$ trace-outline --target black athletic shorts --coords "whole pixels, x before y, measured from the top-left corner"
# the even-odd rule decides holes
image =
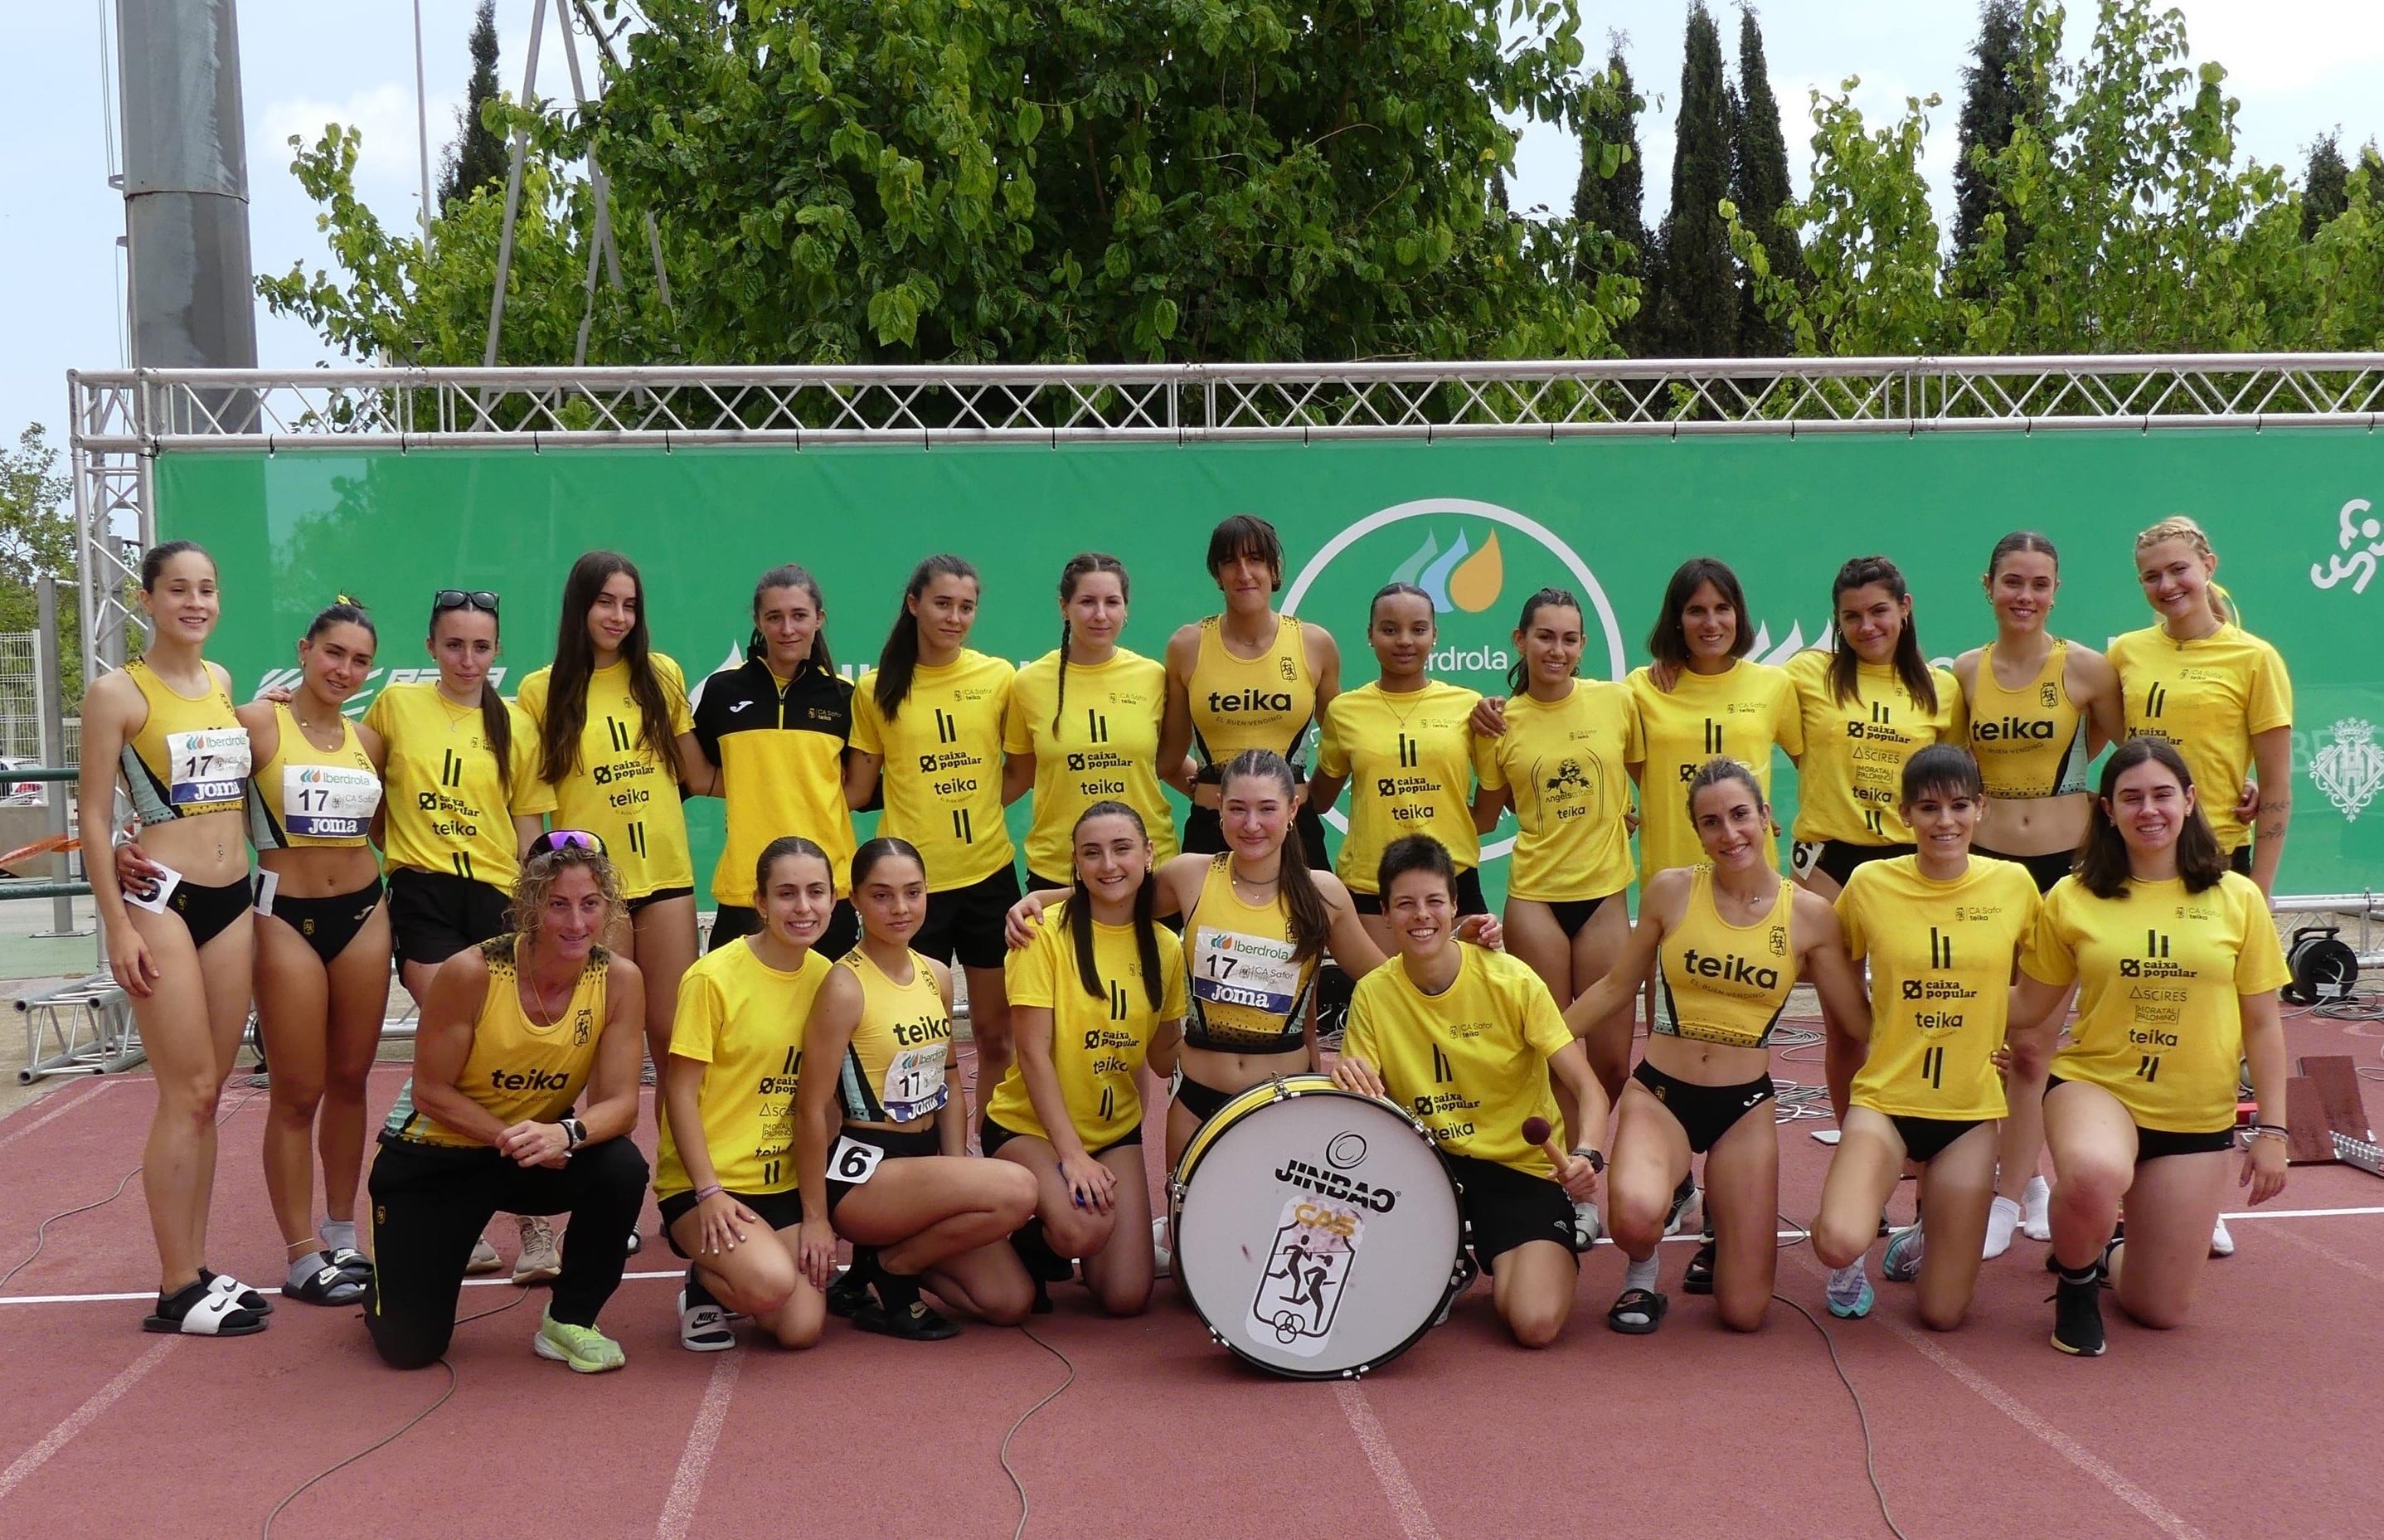
[[[848,899],[836,900],[829,922],[813,950],[829,960],[841,959],[859,942],[858,916]],[[707,953],[743,937],[759,934],[762,928],[757,911],[751,906],[718,905],[705,946]]]
[[[692,887],[682,886],[657,889],[627,900],[625,906],[628,913],[634,914],[649,906],[672,900],[691,897],[693,893]]]
[[[1005,1145],[1014,1138],[1034,1136],[1000,1124],[987,1114],[980,1117],[979,1129],[980,1148],[983,1155],[990,1159]],[[1142,1126],[1137,1123],[1125,1136],[1089,1153],[1096,1159],[1115,1149],[1140,1146],[1144,1142]]]
[[[840,1130],[840,1136],[851,1138],[855,1143],[873,1146],[884,1151],[886,1160],[937,1156],[942,1152],[938,1131],[932,1126],[911,1132],[848,1126]],[[831,1217],[846,1197],[861,1184],[838,1181],[831,1174],[826,1182],[827,1207]],[[831,1162],[835,1145],[831,1142]]]
[[[1478,869],[1466,869],[1459,873],[1456,888],[1457,913],[1460,916],[1489,913],[1484,900]],[[1354,912],[1362,915],[1380,915],[1384,913],[1380,893],[1362,893],[1352,888],[1350,894]]]
[[[178,884],[167,899],[165,907],[182,919],[194,950],[200,950],[228,929],[253,905],[254,888],[251,877],[244,876],[231,884],[213,886],[201,885],[185,881]]]
[[[777,1193],[762,1195],[730,1192],[726,1195],[754,1213],[774,1232],[798,1227],[803,1216],[800,1188],[789,1188]],[[670,1232],[677,1222],[699,1206],[695,1192],[689,1189],[657,1198],[657,1206],[661,1215],[664,1236],[673,1252],[686,1261],[697,1260],[682,1248]]]
[[[1816,869],[1829,875],[1842,889],[1857,868],[1873,861],[1915,854],[1918,847],[1910,843],[1860,844],[1834,839],[1795,842],[1792,847],[1793,874],[1801,879]]]
[[[1542,1239],[1561,1245],[1570,1255],[1573,1248],[1575,1210],[1564,1188],[1553,1180],[1493,1161],[1442,1151],[1441,1160],[1460,1190],[1460,1208],[1465,1228],[1465,1242],[1484,1272],[1495,1272],[1495,1258],[1529,1242]]]
[[[1007,863],[980,880],[964,887],[928,894],[925,919],[911,943],[913,950],[933,960],[972,968],[1000,969],[1009,954],[1004,933],[1007,913],[1022,897],[1015,870]]]
[[[1188,809],[1183,832],[1182,847],[1185,853],[1213,854],[1224,852],[1229,848],[1223,835],[1219,810],[1194,805]],[[1320,815],[1303,803],[1295,815],[1294,827],[1299,837],[1305,863],[1313,870],[1331,870],[1331,861],[1326,852],[1324,826]]]
[[[1906,1145],[1906,1159],[1925,1165],[1960,1138],[1987,1120],[1938,1119],[1908,1115],[1887,1114]]]
[[[1195,1080],[1186,1073],[1178,1076],[1173,1098],[1174,1102],[1192,1112],[1198,1123],[1204,1124],[1240,1092],[1218,1090]]]
[[[2253,870],[2253,848],[2250,842],[2237,848],[2229,857],[2229,868],[2241,876],[2251,876]]]
[[[327,966],[335,961],[360,932],[380,902],[384,887],[378,876],[366,887],[346,894],[319,898],[298,898],[277,893],[267,913],[297,931]]]
[[[2237,1148],[2236,1131],[2233,1127],[2204,1133],[2182,1133],[2147,1128],[2138,1123],[2136,1129],[2138,1147],[2136,1161],[2139,1165],[2149,1161],[2173,1156],[2224,1151]],[[2055,1087],[2067,1082],[2056,1074],[2048,1074],[2046,1090],[2048,1095]]]
[[[1745,1114],[1776,1096],[1776,1087],[1769,1074],[1734,1086],[1705,1086],[1682,1080],[1661,1072],[1644,1060],[1635,1067],[1633,1077],[1659,1099],[1682,1125],[1694,1154],[1707,1153]]]
[[[1569,942],[1576,938],[1609,899],[1620,895],[1606,895],[1596,898],[1579,900],[1529,900],[1543,902],[1551,912]]]
[[[2076,858],[2074,851],[2061,851],[2034,855],[2012,855],[1975,846],[1972,854],[2005,861],[2026,867],[2041,894],[2049,892],[2055,883],[2072,873]]]
[[[476,946],[510,929],[510,896],[489,883],[401,866],[390,872],[388,883],[390,909],[395,955],[400,962],[435,966],[466,947]]]

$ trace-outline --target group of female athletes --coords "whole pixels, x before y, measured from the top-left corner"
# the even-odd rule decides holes
[[[186,541],[145,556],[146,654],[91,687],[83,716],[82,827],[117,828],[119,783],[139,828],[90,870],[115,974],[130,994],[160,1092],[142,1169],[162,1270],[150,1331],[232,1335],[264,1330],[273,1300],[205,1263],[217,1102],[254,1000],[271,1076],[264,1170],[290,1259],[281,1298],[361,1307],[385,1360],[419,1367],[445,1351],[463,1275],[497,1263],[481,1233],[498,1212],[524,1216],[519,1281],[553,1280],[535,1350],[587,1372],[623,1362],[595,1323],[633,1251],[649,1167],[630,1139],[649,1055],[662,1116],[652,1183],[669,1245],[689,1263],[678,1311],[685,1348],[730,1348],[740,1316],[788,1348],[816,1341],[827,1313],[905,1339],[952,1335],[951,1313],[1011,1324],[1078,1277],[1106,1311],[1139,1312],[1166,1258],[1141,1147],[1143,1071],[1173,1082],[1168,1161],[1237,1092],[1310,1068],[1417,1113],[1460,1187],[1468,1247],[1516,1341],[1545,1346],[1564,1328],[1600,1198],[1628,1270],[1608,1326],[1645,1335],[1665,1319],[1656,1247],[1702,1193],[1707,1236],[1682,1281],[1735,1329],[1759,1326],[1773,1289],[1779,1196],[1769,1040],[1799,980],[1819,993],[1839,1143],[1812,1233],[1840,1316],[1872,1308],[1865,1261],[1898,1179],[1918,1168],[1921,1221],[1890,1238],[1883,1265],[1938,1329],[1962,1321],[1980,1266],[2021,1228],[2052,1241],[2056,1348],[2102,1352],[2101,1288],[2148,1325],[2183,1319],[2204,1257],[2232,1248],[2218,1217],[2231,1175],[2262,1202],[2284,1186],[2282,953],[2266,908],[2290,816],[2290,687],[2276,651],[2233,623],[2204,532],[2174,517],[2138,537],[2135,570],[2157,621],[2100,652],[2053,635],[2058,558],[2042,535],[2004,538],[1983,574],[1995,638],[1941,670],[1926,662],[1903,575],[1881,556],[1846,562],[1832,585],[1835,637],[1780,668],[1754,662],[1740,580],[1710,557],[1680,567],[1628,681],[1581,679],[1582,605],[1554,588],[1523,603],[1504,700],[1432,678],[1434,602],[1399,582],[1374,595],[1365,627],[1378,677],[1345,692],[1333,635],[1274,609],[1285,554],[1271,525],[1236,515],[1209,542],[1223,612],[1179,629],[1159,660],[1123,650],[1129,579],[1114,557],[1079,554],[1060,574],[1061,645],[1021,669],[969,648],[980,582],[954,555],[918,564],[875,667],[851,684],[832,665],[820,585],[792,565],[760,576],[746,660],[689,691],[650,639],[638,569],[610,552],[583,555],[566,577],[553,660],[506,702],[493,686],[500,596],[441,590],[428,621],[437,680],[389,686],[357,723],[342,708],[374,672],[375,621],[343,600],[308,626],[296,685],[241,706],[203,651],[220,612],[214,563]],[[359,1235],[365,1101],[393,960],[420,1012],[413,1074],[380,1130]],[[702,957],[682,797],[722,797],[727,830]],[[1510,808],[1519,825],[1503,916],[1484,913],[1479,836]],[[1768,794],[1775,747],[1799,769],[1792,860],[1782,876]],[[1338,1059],[1319,1039],[1316,1005],[1335,971],[1350,984]],[[966,973],[975,1106],[952,1035],[953,965]],[[1032,792],[1022,888],[1003,808]],[[1328,870],[1320,816],[1348,790],[1347,834]],[[2237,1159],[2240,1067],[2260,1108]],[[1645,991],[1649,1038],[1633,1068],[1634,1002]],[[882,807],[875,838],[857,844],[852,814]],[[1180,845],[1161,787],[1190,800]]]

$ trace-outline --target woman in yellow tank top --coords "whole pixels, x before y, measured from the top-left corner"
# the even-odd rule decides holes
[[[596,835],[558,829],[533,839],[514,887],[513,932],[457,953],[440,966],[421,1008],[413,1074],[386,1120],[369,1181],[374,1273],[366,1302],[366,1323],[383,1360],[399,1369],[423,1368],[443,1355],[453,1333],[456,1301],[478,1236],[496,1212],[571,1215],[574,1223],[532,1350],[583,1373],[621,1368],[622,1349],[595,1328],[598,1313],[621,1283],[649,1170],[631,1136],[638,1122],[643,1018],[641,981],[634,964],[607,953],[600,939],[621,913],[617,879]]]
[[[1977,854],[2018,863],[2027,868],[2042,894],[2069,872],[2094,801],[2087,776],[2091,761],[2124,735],[2118,676],[2102,652],[2052,635],[2048,623],[2061,587],[2057,553],[2049,538],[2032,531],[2015,531],[1996,542],[1982,583],[1997,623],[1994,641],[1958,656],[1952,668],[1967,703],[1969,747],[1980,766],[1986,798],[1978,828]],[[2058,1023],[2015,1023],[2010,1046],[2010,1112],[2002,1124],[1996,1200],[1990,1215],[1984,1255],[1991,1259],[2007,1249],[2016,1229],[2038,1240],[2049,1238],[2045,1207],[2050,1188],[2037,1172],[2043,1140],[2042,1095]]]
[[[633,563],[615,553],[597,550],[577,559],[565,580],[554,663],[526,677],[518,690],[519,707],[537,727],[537,777],[553,795],[555,826],[590,829],[603,838],[622,877],[627,916],[607,938],[611,950],[636,962],[645,982],[648,1052],[657,1067],[666,1062],[679,978],[697,954],[696,909],[681,782],[692,795],[711,791],[715,773],[695,738],[682,672],[675,660],[652,650],[641,578]]]
[[[1706,1212],[1715,1235],[1712,1287],[1720,1320],[1734,1330],[1755,1330],[1763,1323],[1775,1275],[1779,1154],[1774,1121],[1763,1105],[1774,1098],[1768,1045],[1789,992],[1800,977],[1811,980],[1825,1003],[1868,1033],[1869,1017],[1859,978],[1847,961],[1830,902],[1778,876],[1763,855],[1771,829],[1770,812],[1751,769],[1735,761],[1714,760],[1697,771],[1685,790],[1689,812],[1710,863],[1662,872],[1644,887],[1639,920],[1617,966],[1566,1010],[1567,1022],[1578,1037],[1629,1000],[1635,980],[1658,964],[1669,1009],[1620,1100],[1608,1181],[1609,1233],[1630,1261],[1623,1291],[1608,1314],[1611,1329],[1644,1335],[1658,1326],[1670,1303],[1656,1288],[1658,1242],[1693,1154],[1706,1154]]]
[[[92,681],[84,702],[79,800],[81,838],[95,851],[117,826],[118,781],[122,777],[150,856],[176,879],[161,900],[128,897],[109,859],[85,862],[113,975],[129,996],[159,1095],[142,1162],[143,1179],[161,1269],[157,1306],[145,1323],[149,1331],[230,1336],[262,1331],[270,1304],[262,1295],[206,1268],[207,1222],[217,1153],[216,1106],[249,1012],[253,949],[248,851],[241,819],[252,751],[230,698],[228,675],[202,656],[221,612],[215,564],[199,546],[180,540],[154,548],[143,558],[141,601],[151,636],[144,657]]]
[[[911,949],[929,908],[925,863],[907,839],[882,836],[861,844],[851,863],[851,894],[862,938],[834,967],[812,1001],[795,1097],[796,1154],[802,1198],[798,1261],[814,1280],[826,1275],[838,1235],[853,1243],[853,1261],[846,1278],[827,1291],[826,1308],[864,1330],[909,1340],[942,1340],[959,1328],[921,1299],[923,1286],[960,1312],[997,1324],[1020,1323],[1033,1308],[1034,1287],[1007,1239],[1036,1211],[1037,1180],[1023,1165],[968,1155],[962,1079],[950,1017],[951,986],[948,966]]]
[[[1275,612],[1273,600],[1283,585],[1285,553],[1274,526],[1254,515],[1235,515],[1220,522],[1210,537],[1206,566],[1225,599],[1222,613],[1178,628],[1165,650],[1168,695],[1157,760],[1163,773],[1173,777],[1188,751],[1198,765],[1190,780],[1172,780],[1194,802],[1186,816],[1182,848],[1188,853],[1217,854],[1229,848],[1220,816],[1223,768],[1244,751],[1259,748],[1279,755],[1302,777],[1305,739],[1339,690],[1339,649],[1327,629]],[[1322,821],[1312,810],[1301,806],[1295,814],[1306,863],[1315,870],[1329,867]]]

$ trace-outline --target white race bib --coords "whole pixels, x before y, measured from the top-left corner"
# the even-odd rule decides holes
[[[173,806],[239,801],[244,797],[244,783],[253,766],[247,729],[236,727],[166,734],[165,740],[168,768],[168,802]]]
[[[886,1155],[879,1147],[856,1140],[848,1136],[840,1137],[828,1157],[827,1176],[829,1180],[856,1186],[867,1183]]]
[[[1292,942],[1197,925],[1190,993],[1205,1004],[1243,1006],[1278,1016],[1288,1016],[1298,997],[1301,970]]]
[[[383,794],[380,780],[370,771],[351,767],[313,764],[285,764],[281,795],[283,826],[289,835],[320,838],[363,837]]]
[[[879,1100],[889,1122],[907,1122],[935,1112],[946,1104],[950,1091],[946,1077],[949,1042],[937,1041],[897,1052],[887,1067]]]

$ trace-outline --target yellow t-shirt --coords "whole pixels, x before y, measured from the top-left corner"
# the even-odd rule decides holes
[[[610,952],[601,945],[591,948],[565,1008],[551,1023],[533,1020],[520,1000],[515,935],[508,932],[480,945],[488,976],[466,1061],[455,1082],[456,1088],[503,1124],[557,1121],[577,1103],[591,1074],[607,1020]],[[398,1138],[449,1147],[481,1148],[478,1141],[449,1129],[415,1107],[410,1076],[388,1115],[383,1131]]]
[[[1046,913],[1033,943],[1010,953],[1004,969],[1010,1004],[1049,1009],[1053,1016],[1052,1061],[1071,1124],[1086,1151],[1098,1152],[1130,1136],[1143,1122],[1139,1081],[1153,1030],[1162,1022],[1180,1020],[1187,1009],[1182,949],[1173,936],[1161,929],[1156,940],[1161,977],[1161,1003],[1152,1008],[1133,925],[1092,925],[1094,966],[1105,988],[1099,999],[1085,991],[1065,905]],[[1036,1112],[1015,1058],[987,1105],[986,1116],[1012,1133],[1049,1139],[1048,1132]]]
[[[1856,870],[1837,900],[1836,912],[1849,954],[1857,962],[1869,957],[1872,1029],[1867,1058],[1853,1084],[1853,1102],[1890,1115],[1950,1120],[2001,1119],[2008,1107],[1992,1056],[2005,1040],[2014,964],[2036,921],[2040,901],[2032,876],[2018,863],[1973,856],[1961,878],[1935,882],[1919,873],[1915,856],[1869,862]]]
[[[1547,1062],[1574,1041],[1546,985],[1527,965],[1509,956],[1456,942],[1461,960],[1457,980],[1438,995],[1426,994],[1408,975],[1404,957],[1396,956],[1358,982],[1349,1007],[1344,1053],[1373,1065],[1392,1097],[1425,1124],[1438,1146],[1450,1153],[1495,1162],[1550,1179],[1555,1170],[1544,1151],[1522,1138],[1521,1124],[1536,1115],[1563,1129],[1552,1089]]]
[[[549,813],[555,806],[553,791],[536,778],[536,727],[519,706],[508,702],[512,798],[507,799],[495,757],[483,741],[481,710],[453,705],[439,693],[435,680],[394,684],[382,690],[366,714],[365,725],[381,735],[386,746],[384,856],[389,866],[453,875],[510,891],[518,871],[517,847],[511,818]]]
[[[2292,689],[2285,665],[2274,647],[2229,622],[2204,638],[2180,643],[2172,640],[2157,626],[2122,635],[2106,654],[2121,678],[2127,736],[2160,738],[2179,749],[2195,781],[2199,802],[2223,851],[2231,852],[2250,839],[2250,831],[2233,812],[2253,764],[2252,737],[2291,724],[2293,709]]]
[[[2055,1056],[2051,1071],[2065,1079],[2093,1082],[2113,1092],[2140,1126],[2175,1133],[2215,1133],[2236,1122],[2241,1041],[2241,997],[2276,990],[2291,978],[2264,897],[2251,880],[2231,872],[2200,894],[2188,893],[2181,878],[2148,883],[2130,880],[2121,898],[2099,900],[2073,876],[2058,881],[2047,895],[2021,965],[2030,976],[2051,985],[2080,984],[2078,1016],[2071,1028],[2072,1041]]]
[[[1001,803],[1002,730],[1015,672],[1011,664],[965,649],[951,664],[916,668],[910,691],[891,724],[883,716],[874,694],[877,670],[863,673],[852,695],[851,747],[883,759],[882,780],[885,809],[877,832],[909,840],[923,854],[930,893],[965,888],[1010,863],[1013,854]]]
[[[765,964],[742,938],[700,958],[681,975],[669,1052],[709,1065],[699,1097],[702,1138],[719,1185],[734,1194],[765,1195],[796,1189],[799,1184],[793,1148],[793,1095],[800,1073],[804,1029],[814,996],[833,964],[817,951],[807,952],[800,969],[789,974]],[[659,1130],[653,1189],[662,1198],[692,1188],[664,1100],[657,1097]]]
[[[1633,877],[1627,815],[1632,793],[1626,765],[1644,758],[1636,735],[1636,718],[1628,689],[1616,683],[1576,679],[1565,699],[1546,704],[1524,693],[1508,698],[1505,733],[1483,743],[1482,782],[1489,789],[1508,789],[1521,829],[1512,851],[1509,885],[1509,896],[1544,902],[1578,901],[1621,892]]]
[[[1154,864],[1177,853],[1173,817],[1157,776],[1157,749],[1166,690],[1164,664],[1122,649],[1098,666],[1071,664],[1066,670],[1064,701],[1061,695],[1060,652],[1055,650],[1017,671],[1002,742],[1005,752],[1034,757],[1033,823],[1025,840],[1029,872],[1059,881],[1072,878],[1074,825],[1086,808],[1104,800],[1121,801],[1139,813],[1153,844]]]
[[[1471,792],[1479,753],[1486,764],[1487,745],[1477,747],[1468,718],[1481,698],[1478,692],[1434,680],[1416,691],[1390,694],[1374,682],[1334,698],[1325,710],[1318,767],[1323,776],[1348,776],[1349,825],[1334,868],[1353,893],[1375,894],[1380,856],[1391,840],[1409,835],[1430,835],[1446,847],[1461,872],[1479,865],[1479,838],[1472,825]]]
[[[1803,721],[1804,750],[1799,765],[1797,811],[1792,834],[1799,842],[1834,839],[1858,845],[1912,843],[1911,830],[1900,813],[1902,771],[1906,761],[1920,749],[1938,742],[1965,743],[1968,724],[1957,681],[1943,668],[1931,669],[1938,698],[1933,711],[1910,697],[1892,664],[1857,664],[1855,692],[1842,702],[1834,696],[1831,682],[1831,652],[1813,649],[1792,658],[1786,670],[1796,688]]]
[[[642,740],[640,710],[630,693],[627,664],[618,663],[590,674],[576,769],[550,789],[555,800],[554,825],[598,834],[619,875],[624,899],[636,900],[665,889],[692,888],[693,875],[675,756],[658,758]],[[669,738],[693,730],[685,685],[678,664],[665,654],[652,653],[649,658],[669,714]],[[523,679],[517,699],[521,710],[543,729],[552,669],[543,666]]]
[[[1695,865],[1706,859],[1687,807],[1686,786],[1706,762],[1720,755],[1736,759],[1754,769],[1766,801],[1770,800],[1774,745],[1794,757],[1805,752],[1802,721],[1794,687],[1782,668],[1741,659],[1721,674],[1707,676],[1682,669],[1670,692],[1657,689],[1649,667],[1635,668],[1626,681],[1633,703],[1637,741],[1644,756],[1640,793],[1639,874],[1643,881],[1664,868]],[[1767,857],[1776,869],[1779,852],[1767,841]]]

